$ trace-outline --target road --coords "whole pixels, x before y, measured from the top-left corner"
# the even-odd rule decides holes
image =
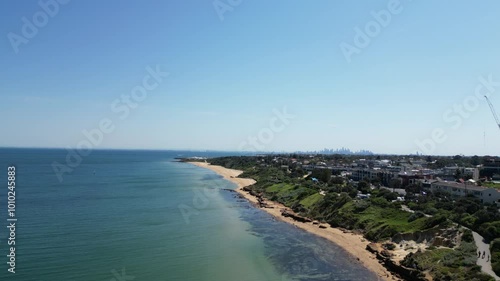
[[[481,257],[478,258],[477,265],[481,266],[483,272],[495,278],[495,280],[500,280],[500,276],[499,278],[493,271],[491,265],[491,256],[489,247],[490,245],[485,243],[482,236],[475,232],[473,232],[473,234],[474,240],[479,251],[481,251]],[[485,253],[484,260],[482,257],[483,250]],[[487,259],[489,255],[490,259]]]
[[[412,213],[415,213],[415,211],[410,209],[409,207],[405,205],[401,205],[401,209],[404,211]],[[431,215],[425,214],[423,215],[426,217],[432,217]]]
[[[475,232],[471,232],[473,233],[473,237],[477,248],[477,251],[481,251],[481,255],[478,259],[477,261],[477,265],[481,266],[483,272],[495,278],[495,280],[500,281],[500,277],[496,275],[494,271],[492,270],[491,261],[490,245],[484,242],[484,241],[483,237],[479,234]],[[403,211],[414,213],[414,211],[410,209],[405,205],[402,205],[401,207]],[[484,252],[485,254],[483,259],[482,257],[482,253]],[[432,217],[429,215],[424,215],[427,217]],[[489,259],[487,258],[490,257]]]

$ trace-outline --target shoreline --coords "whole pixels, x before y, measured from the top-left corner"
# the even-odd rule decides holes
[[[403,280],[389,271],[380,263],[375,254],[371,253],[366,249],[369,242],[361,235],[343,231],[326,224],[313,224],[313,222],[297,222],[292,218],[282,216],[281,212],[283,209],[290,213],[295,214],[291,209],[281,204],[272,201],[266,200],[266,204],[269,208],[260,208],[277,219],[291,224],[308,232],[323,238],[337,245],[343,249],[356,259],[363,266],[377,275],[380,280]],[[243,190],[243,188],[254,184],[256,181],[252,179],[237,177],[243,172],[239,170],[229,169],[221,166],[217,166],[204,162],[185,162],[193,165],[211,170],[220,175],[225,179],[238,185],[235,191],[256,206],[258,206],[258,198]],[[327,228],[319,228],[320,225]]]

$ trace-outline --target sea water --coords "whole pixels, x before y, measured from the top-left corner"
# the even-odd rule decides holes
[[[212,281],[345,280],[378,280],[375,275],[360,265],[343,250],[334,244],[280,221],[253,206],[228,190],[236,186],[211,171],[185,163],[175,162],[175,157],[198,156],[220,156],[224,153],[210,153],[174,151],[142,151],[96,150],[79,161],[67,162],[68,151],[45,149],[0,149],[0,206],[0,280],[91,281],[149,281],[154,280]],[[7,168],[12,165],[16,166],[16,190],[15,273],[8,272],[9,238],[7,204]],[[55,163],[66,165],[67,170],[58,177],[54,169]]]

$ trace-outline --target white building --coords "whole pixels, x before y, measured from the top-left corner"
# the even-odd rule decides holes
[[[465,196],[470,194],[480,199],[482,203],[491,203],[495,202],[500,205],[500,190],[494,188],[490,188],[478,186],[471,182],[459,183],[455,182],[441,181],[435,181],[430,184],[431,191],[443,191],[449,193],[454,196]]]

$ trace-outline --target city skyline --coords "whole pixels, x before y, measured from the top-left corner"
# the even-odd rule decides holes
[[[470,155],[499,155],[500,134],[483,95],[488,95],[493,105],[500,110],[500,56],[495,49],[500,40],[494,36],[500,21],[495,12],[500,5],[497,1],[484,1],[480,3],[429,3],[413,1],[374,1],[359,3],[319,1],[313,5],[303,2],[290,3],[286,2],[242,1],[236,6],[226,1],[154,2],[143,3],[54,1],[0,3],[9,13],[0,19],[0,33],[4,34],[0,59],[4,65],[1,78],[0,128],[4,133],[0,139],[0,147],[76,148],[84,142],[93,149],[151,149],[243,151],[316,151],[325,148],[347,147],[354,151],[365,149],[381,154]]]

